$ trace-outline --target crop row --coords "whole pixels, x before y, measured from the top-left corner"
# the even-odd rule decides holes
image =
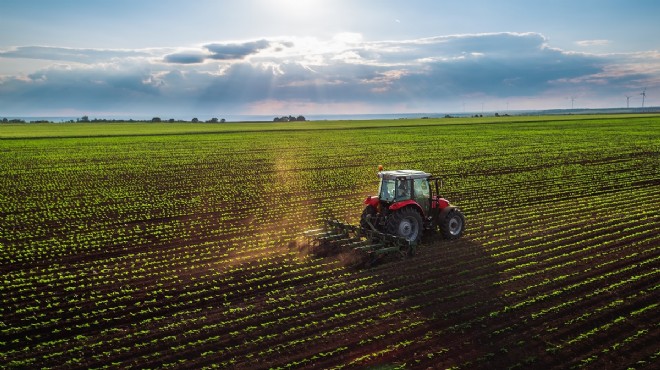
[[[574,366],[599,365],[626,351],[637,361],[652,361],[659,328],[656,323],[660,246],[657,174],[659,137],[637,132],[650,121],[619,122],[550,122],[527,124],[466,125],[458,132],[448,126],[406,127],[338,132],[298,131],[271,133],[25,140],[2,142],[2,193],[0,238],[1,300],[0,357],[8,366],[43,367],[345,368],[395,362],[415,367],[485,367],[493,363],[505,366],[559,365],[569,355]],[[303,230],[317,227],[328,216],[354,221],[359,214],[362,197],[376,190],[375,165],[380,162],[391,168],[422,169],[445,176],[443,194],[466,211],[468,227],[465,239],[456,242],[428,241],[413,260],[392,258],[370,270],[347,270],[336,257],[319,259],[307,254],[299,238]],[[382,142],[398,143],[383,152]],[[437,153],[452,152],[439,162]]]

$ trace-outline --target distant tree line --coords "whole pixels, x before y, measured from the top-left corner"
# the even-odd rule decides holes
[[[21,119],[11,119],[3,118],[2,121],[2,123],[25,123],[27,122]]]
[[[306,119],[304,116],[300,115],[297,117],[295,117],[290,115],[288,116],[276,117],[272,120],[275,122],[289,122],[302,121],[306,121]]]
[[[91,119],[87,116],[83,116],[79,118],[63,121],[66,123],[108,123],[131,122],[157,122],[180,123],[188,123],[186,122],[197,123],[201,122],[198,118],[194,118],[190,121],[170,118],[171,119],[164,120],[159,117],[154,117],[150,120],[118,119],[95,118]],[[15,119],[1,118],[0,123],[27,123],[29,123],[23,119]],[[210,123],[225,123],[226,121],[224,118],[220,119],[214,117],[203,122]],[[53,121],[45,120],[34,120],[29,122],[30,123],[54,123]]]
[[[4,119],[0,120],[0,123],[28,123],[25,120],[21,119],[14,119],[2,118]],[[31,120],[33,121],[29,121],[29,123],[45,123],[51,123],[51,121],[45,120]]]
[[[178,122],[187,122],[189,121],[181,120],[176,120],[171,118],[166,121],[163,120],[159,117],[155,117],[151,119],[151,122],[167,122],[171,123]],[[214,117],[208,120],[207,120],[203,122],[210,123],[225,123],[226,121],[224,118],[220,119]],[[188,122],[195,123],[199,123],[200,121],[197,117],[193,118]]]
[[[141,120],[129,119],[115,119],[95,118],[91,119],[86,115],[79,118],[68,120],[64,123],[109,123],[132,122],[147,122],[158,123],[162,122],[173,123],[198,123],[202,122],[209,123],[225,123],[226,121],[223,117],[221,119],[214,117],[205,121],[201,121],[196,116],[189,121],[171,118],[169,119],[163,119],[160,117],[154,117],[150,119]],[[275,122],[293,122],[306,121],[306,119],[303,115],[295,116],[290,115],[288,116],[276,117],[272,120]],[[0,122],[5,123],[28,123],[24,120],[20,119],[13,119],[3,118]],[[47,120],[38,120],[36,121],[30,121],[30,123],[55,123]]]

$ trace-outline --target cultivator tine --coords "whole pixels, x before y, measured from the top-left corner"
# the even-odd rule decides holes
[[[335,219],[330,219],[325,222],[324,228],[306,231],[305,235],[310,241],[310,245],[317,254],[322,255],[333,254],[343,252],[350,252],[356,255],[357,260],[367,260],[368,265],[386,254],[395,253],[403,255],[407,254],[411,255],[414,253],[415,245],[404,238],[378,231],[369,221],[371,229],[364,229],[358,226],[347,224]]]

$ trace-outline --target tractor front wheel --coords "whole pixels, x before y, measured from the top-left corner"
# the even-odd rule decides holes
[[[387,233],[395,235],[405,238],[407,241],[411,241],[417,243],[421,237],[422,232],[423,222],[421,215],[414,209],[410,207],[406,207],[399,210],[390,216],[387,225]]]
[[[441,231],[444,238],[450,240],[457,239],[461,237],[464,231],[465,227],[465,219],[463,213],[459,209],[455,208],[448,212],[443,219],[440,220],[439,227]]]

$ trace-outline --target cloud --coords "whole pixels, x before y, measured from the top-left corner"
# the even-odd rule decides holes
[[[599,46],[605,46],[610,44],[609,40],[598,39],[596,40],[584,40],[576,41],[575,44],[582,47]]]
[[[164,56],[164,60],[166,63],[181,64],[194,64],[203,63],[208,56],[204,54],[199,52],[179,52],[177,53],[169,54]]]
[[[211,54],[209,58],[217,60],[231,60],[242,59],[250,55],[255,54],[264,49],[268,48],[272,44],[267,40],[263,39],[256,41],[241,43],[223,44],[219,43],[209,44],[204,46]]]
[[[92,111],[101,109],[110,110],[116,109],[129,110],[144,104],[151,105],[158,103],[160,92],[160,87],[150,81],[150,75],[147,70],[94,67],[73,69],[67,66],[58,66],[33,73],[23,77],[5,80],[0,83],[0,111],[6,112],[14,109],[27,112],[42,111],[57,111],[67,109],[83,111]]]
[[[176,52],[164,56],[163,61],[167,63],[178,64],[197,64],[202,63],[207,60],[228,61],[238,61],[246,58],[252,55],[256,55],[260,52],[267,49],[271,49],[275,52],[279,52],[286,48],[292,48],[294,43],[287,41],[279,42],[262,39],[261,40],[238,43],[213,43],[204,45],[202,50],[192,50]]]
[[[91,64],[94,63],[106,62],[111,60],[132,57],[146,57],[152,55],[145,50],[87,49],[66,48],[60,47],[36,46],[24,46],[5,51],[0,51],[0,58],[18,58],[65,61]]]
[[[399,41],[364,41],[359,34],[341,34],[327,40],[308,38],[261,39],[242,42],[215,42],[193,47],[126,50],[105,50],[26,46],[0,52],[0,58],[33,58],[67,62],[31,72],[0,77],[0,112],[34,115],[35,110],[75,110],[84,112],[117,110],[130,111],[136,114],[216,112],[221,111],[237,114],[290,105],[311,110],[302,114],[326,111],[331,107],[349,107],[369,110],[364,112],[390,112],[394,109],[434,111],[458,111],[463,102],[477,98],[483,101],[535,101],[539,109],[565,104],[565,97],[578,95],[583,104],[590,97],[595,104],[618,101],[628,91],[648,87],[649,95],[660,86],[660,54],[653,52],[631,54],[601,55],[573,52],[552,48],[544,36],[537,33],[490,33],[486,34],[452,35]]]

